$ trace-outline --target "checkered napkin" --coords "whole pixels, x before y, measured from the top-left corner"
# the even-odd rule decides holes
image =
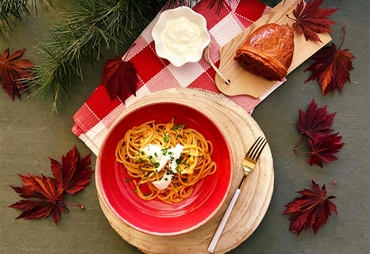
[[[127,107],[140,98],[153,92],[164,89],[185,87],[192,88],[199,88],[218,93],[220,93],[215,84],[215,72],[211,66],[203,59],[196,63],[188,63],[180,67],[175,67],[166,60],[158,57],[155,52],[154,42],[151,33],[153,27],[159,17],[159,13],[157,16],[134,42],[133,46],[127,54],[126,59],[131,61],[137,71],[139,82],[136,96],[129,97],[126,101],[122,101],[118,98],[111,100],[104,86],[99,85],[89,98],[73,116],[75,123],[71,131],[79,138],[91,149],[93,153],[97,154],[100,146],[116,117]],[[211,0],[201,0],[192,9],[205,17],[207,21],[207,28],[211,37],[211,42],[210,59],[217,66],[219,66],[219,49],[226,44],[271,8],[264,4],[260,0],[240,1],[230,1],[224,0],[224,6],[221,8],[220,13],[216,14],[216,7],[210,9],[208,6]],[[260,97],[256,99],[246,95],[229,97],[230,99],[243,108],[250,114],[257,105],[277,87],[267,92]]]

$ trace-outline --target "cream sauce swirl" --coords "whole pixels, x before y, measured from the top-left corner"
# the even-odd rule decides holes
[[[181,58],[182,57],[186,57],[190,55],[195,55],[199,52],[199,48],[201,43],[201,38],[199,29],[198,25],[195,24],[185,17],[180,17],[175,19],[171,19],[166,22],[165,28],[160,35],[163,42],[164,49],[166,52]]]
[[[176,169],[177,165],[176,161],[180,158],[184,147],[180,144],[178,144],[173,148],[171,148],[163,152],[163,150],[160,146],[153,144],[149,144],[140,150],[147,155],[153,157],[154,160],[160,164],[156,170],[159,172],[163,169],[167,163],[170,169],[161,179],[157,181],[153,181],[152,183],[157,189],[162,190],[168,187],[177,171]]]

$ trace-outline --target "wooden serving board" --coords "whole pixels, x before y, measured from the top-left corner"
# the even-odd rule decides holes
[[[199,89],[179,88],[159,91],[146,96],[138,100],[127,108],[117,119],[121,119],[124,115],[139,107],[152,103],[165,101],[180,103],[202,111],[206,115],[219,127],[229,145],[231,156],[234,162],[234,173],[231,188],[226,201],[212,219],[202,226],[188,233],[172,236],[157,236],[145,234],[130,227],[118,219],[103,196],[102,191],[96,183],[97,191],[101,207],[110,224],[123,239],[145,253],[159,254],[174,253],[192,254],[197,253],[208,253],[207,248],[228,205],[243,175],[242,160],[246,152],[257,138],[264,135],[257,123],[243,109],[223,95]],[[273,191],[274,183],[273,159],[268,144],[263,151],[255,169],[247,178],[231,216],[228,221],[222,236],[216,248],[215,253],[225,253],[236,247],[251,235],[261,222],[269,206]],[[96,176],[100,175],[96,172]]]
[[[263,78],[257,76],[247,71],[242,67],[233,59],[238,48],[255,29],[265,24],[271,23],[284,24],[288,24],[291,26],[294,21],[288,18],[287,15],[294,18],[292,12],[300,0],[288,0],[281,2],[276,6],[247,28],[241,33],[220,49],[220,62],[219,71],[232,82],[228,86],[223,79],[216,74],[215,81],[218,88],[222,93],[229,96],[242,95],[249,95],[255,98],[257,98],[280,85],[282,81],[269,81]],[[319,35],[322,42],[307,41],[303,35],[301,36],[295,33],[294,40],[295,47],[292,64],[288,70],[288,74],[314,54],[326,44],[332,40],[328,33],[323,33]]]

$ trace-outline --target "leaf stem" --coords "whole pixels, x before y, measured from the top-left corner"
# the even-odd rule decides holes
[[[346,27],[344,24],[343,29],[344,33],[342,39],[342,40],[339,46],[337,51],[340,51],[341,48],[343,43],[344,43],[344,42],[346,35]]]
[[[327,195],[329,193],[337,182],[335,179],[332,183],[331,187],[327,190]]]
[[[298,21],[296,19],[292,18],[287,14],[286,13],[286,17],[291,20],[294,21]]]
[[[306,136],[302,136],[301,138],[293,149],[294,153],[297,154],[309,154],[313,152],[301,152],[297,151],[297,148],[302,141],[305,137]]]
[[[82,210],[85,208],[84,205],[78,204],[73,204],[65,203],[66,205],[71,206],[76,206],[80,208]]]
[[[132,48],[133,47],[137,44],[133,43],[128,49],[125,55],[122,57],[122,61],[125,61],[128,55],[128,54]]]

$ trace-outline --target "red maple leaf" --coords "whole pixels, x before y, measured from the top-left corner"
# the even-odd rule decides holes
[[[316,165],[323,167],[323,162],[327,163],[339,159],[333,154],[337,152],[346,144],[341,142],[342,137],[337,134],[339,133],[330,134],[333,130],[331,127],[336,113],[328,114],[326,104],[324,107],[318,108],[314,99],[313,98],[306,112],[299,110],[299,121],[297,125],[302,135],[302,137],[293,149],[295,154],[309,154],[308,162],[311,166]],[[297,148],[305,137],[306,137],[311,148],[311,151],[307,152],[298,152]]]
[[[312,229],[314,230],[315,235],[319,229],[326,224],[328,219],[331,214],[331,211],[338,215],[336,205],[330,200],[336,198],[335,196],[327,196],[333,187],[337,183],[334,180],[330,189],[326,191],[325,183],[320,190],[320,186],[312,180],[312,189],[304,189],[297,192],[297,193],[301,194],[301,197],[297,197],[291,202],[286,205],[285,204],[286,210],[281,214],[286,215],[291,214],[289,230],[293,233],[297,233],[298,236],[303,230]]]
[[[319,37],[318,34],[326,32],[332,32],[330,26],[337,23],[331,20],[327,20],[327,16],[331,16],[332,14],[338,10],[338,8],[320,8],[320,6],[325,0],[315,0],[309,1],[305,4],[306,3],[302,0],[297,4],[296,9],[292,11],[295,18],[295,21],[292,26],[298,35],[304,35],[307,41],[309,40],[322,42]]]
[[[89,154],[80,160],[77,148],[75,146],[64,156],[62,156],[62,164],[54,159],[50,158],[51,168],[53,174],[55,178],[63,184],[63,190],[70,194],[74,194],[82,190],[90,183],[90,179],[93,173],[90,166],[91,162],[91,154]]]
[[[132,95],[136,95],[137,85],[138,81],[136,69],[131,61],[125,61],[123,57],[118,56],[114,59],[108,59],[104,66],[103,75],[101,84],[105,86],[109,95],[111,100],[115,99],[117,95],[122,101],[124,103],[127,98]]]
[[[61,214],[68,212],[68,209],[63,201],[63,187],[61,183],[54,178],[46,177],[43,174],[41,177],[33,175],[29,173],[28,176],[19,175],[23,182],[23,187],[17,187],[11,186],[19,195],[21,197],[26,198],[8,206],[23,211],[16,219],[23,218],[28,220],[33,219],[45,218],[52,214],[54,222],[57,224],[60,218]]]
[[[93,172],[90,166],[91,161],[90,154],[79,160],[78,148],[74,147],[64,156],[62,156],[62,163],[50,158],[53,177],[39,176],[35,176],[29,173],[28,177],[20,175],[23,182],[23,187],[17,187],[11,186],[23,199],[13,204],[9,205],[10,208],[14,208],[23,211],[16,219],[23,218],[28,220],[33,219],[45,218],[52,214],[54,222],[57,224],[62,214],[68,212],[68,209],[64,200],[65,193],[73,194],[84,189],[89,184],[91,176]],[[67,204],[71,206],[78,206],[82,209],[85,208],[81,205],[77,204]]]
[[[32,75],[31,68],[36,65],[30,61],[26,59],[19,59],[24,53],[25,49],[18,50],[9,56],[9,48],[7,48],[0,57],[0,82],[2,87],[8,94],[13,101],[15,95],[17,97],[20,99],[20,92],[24,91],[27,87],[24,82],[21,81],[21,79],[33,76]]]
[[[305,113],[299,109],[299,120],[298,127],[302,134],[307,136],[313,140],[317,139],[333,131],[334,130],[330,128],[333,123],[334,117],[336,114],[336,112],[328,115],[327,106],[322,107],[317,109],[317,104],[313,98],[308,108]]]
[[[312,151],[309,156],[308,161],[311,166],[313,165],[317,165],[321,167],[322,169],[323,165],[323,162],[328,163],[330,162],[339,159],[333,154],[338,152],[338,151],[346,144],[341,142],[342,137],[337,134],[339,133],[337,133],[328,135],[322,137],[316,141],[314,140],[308,139],[308,141],[312,149]]]
[[[341,93],[344,85],[347,81],[350,81],[350,71],[353,70],[352,59],[356,57],[347,49],[340,50],[344,41],[345,35],[345,27],[343,27],[344,31],[344,35],[342,39],[340,46],[338,47],[333,43],[329,46],[325,46],[315,54],[311,57],[316,61],[303,71],[309,70],[313,72],[305,82],[306,83],[312,80],[317,80],[321,86],[322,94],[325,95],[330,91],[334,91],[338,88]]]

